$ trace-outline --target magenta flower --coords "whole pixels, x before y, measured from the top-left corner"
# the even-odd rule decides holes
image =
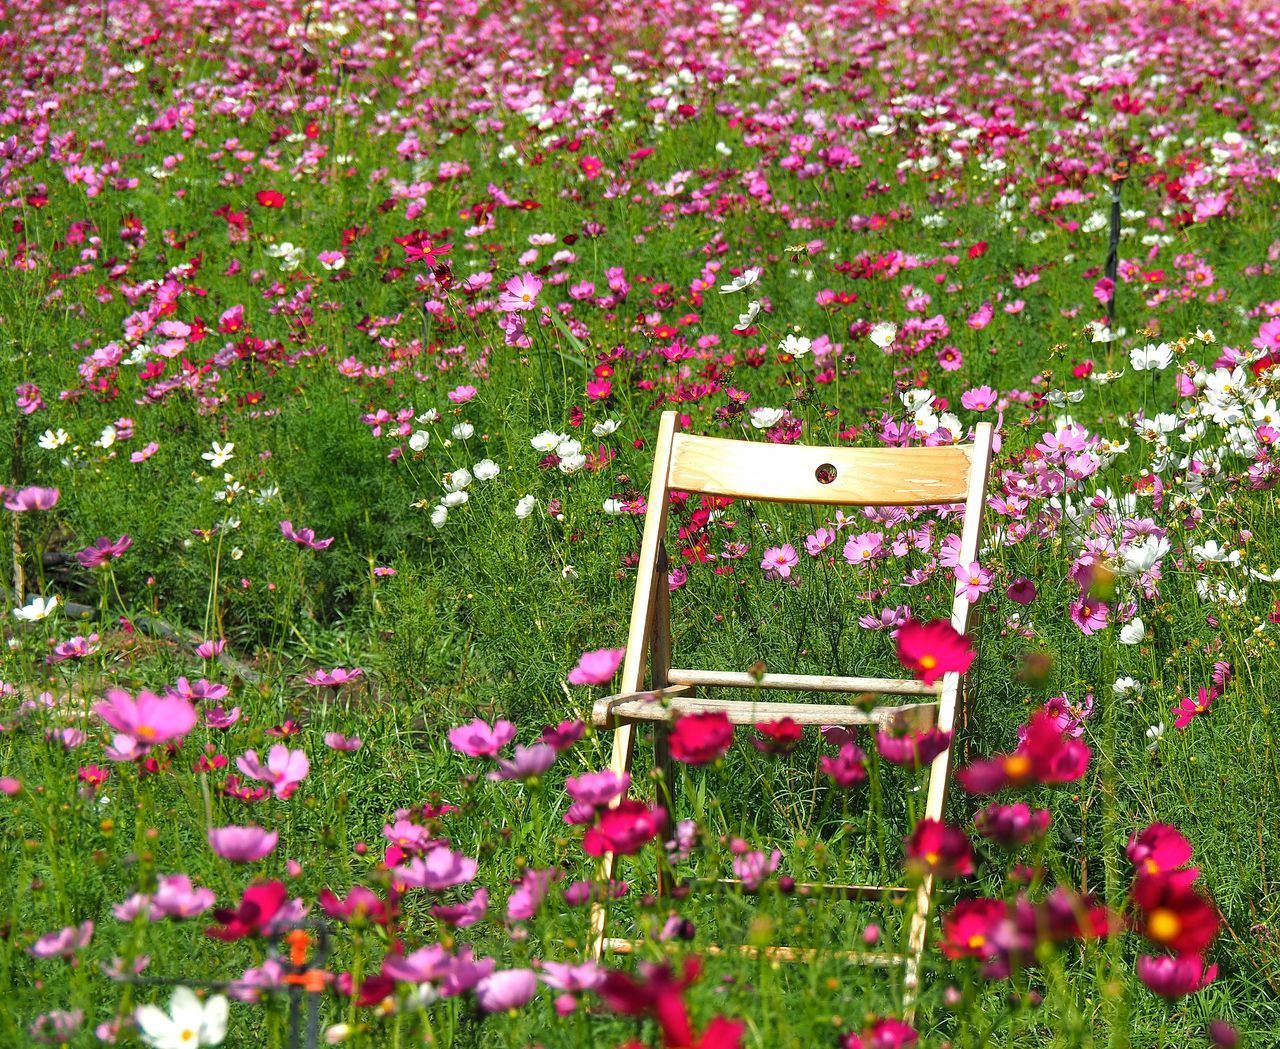
[[[207,727],[215,729],[228,729],[240,719],[241,712],[239,707],[234,707],[229,711],[221,707],[214,707],[205,710],[205,720]]]
[[[488,778],[494,781],[511,780],[527,780],[535,778],[545,772],[554,764],[557,754],[555,748],[545,743],[535,743],[528,747],[516,745],[514,752],[514,760],[497,757],[498,770],[489,773]]]
[[[53,652],[46,656],[46,663],[53,665],[72,659],[80,659],[94,654],[100,650],[98,633],[93,633],[87,637],[77,636],[56,645]]]
[[[108,725],[142,745],[150,746],[182,737],[193,728],[197,720],[197,713],[191,703],[181,697],[171,696],[162,697],[145,690],[138,693],[136,700],[121,688],[107,689],[105,701],[95,704],[93,709]]]
[[[1183,697],[1178,706],[1172,710],[1175,717],[1174,726],[1179,729],[1185,728],[1196,717],[1209,710],[1213,702],[1219,697],[1216,689],[1207,689],[1201,686],[1195,697]]]
[[[228,826],[220,828],[211,828],[208,833],[208,841],[215,854],[231,862],[240,863],[255,862],[264,858],[274,850],[278,841],[278,832],[269,831],[257,826]]]
[[[1152,992],[1162,997],[1173,999],[1193,993],[1206,987],[1216,979],[1218,972],[1217,965],[1205,966],[1202,956],[1194,954],[1174,956],[1141,956],[1137,959],[1136,968],[1137,974]]]
[[[456,928],[465,928],[482,921],[486,917],[488,904],[488,890],[480,886],[469,900],[458,903],[432,905],[430,913],[439,921]]]
[[[466,403],[475,397],[477,393],[476,387],[469,385],[461,385],[448,392],[446,396],[450,402],[457,404]]]
[[[429,850],[425,857],[415,857],[408,864],[394,868],[392,873],[397,881],[408,887],[423,888],[433,891],[439,891],[469,882],[474,879],[478,868],[477,860],[452,852],[447,846],[438,846]]]
[[[439,981],[453,969],[454,957],[439,943],[426,946],[408,955],[388,954],[383,961],[382,975],[401,982],[419,984]]]
[[[207,640],[198,645],[195,650],[198,657],[202,659],[211,659],[215,658],[223,652],[226,644],[224,640]]]
[[[820,769],[832,779],[838,787],[847,788],[867,778],[866,755],[856,743],[846,741],[841,748],[838,755],[834,758],[826,756],[820,757]]]
[[[331,537],[321,540],[316,540],[314,529],[306,528],[295,529],[290,520],[282,520],[280,524],[280,530],[285,537],[302,546],[318,551],[326,549],[333,543],[335,537]]]
[[[236,760],[237,768],[250,779],[270,783],[276,796],[283,800],[287,800],[309,773],[309,760],[304,750],[292,750],[285,744],[276,744],[269,751],[266,766],[260,762],[255,750],[250,750]]]
[[[536,992],[537,982],[535,974],[529,969],[513,969],[494,973],[481,979],[475,986],[476,1003],[486,1012],[501,1012],[519,1008],[528,1003]]]
[[[577,665],[568,673],[567,680],[570,685],[601,685],[608,684],[615,674],[625,655],[625,648],[606,648],[602,649],[585,651],[581,655]]]
[[[569,777],[566,781],[565,790],[574,801],[598,808],[608,804],[615,798],[624,795],[630,784],[630,773],[624,772],[620,776],[611,770],[603,770],[599,772],[588,773],[575,777]]]
[[[55,506],[59,499],[59,490],[55,488],[44,488],[36,486],[32,486],[15,491],[11,491],[6,497],[4,503],[5,508],[16,513],[47,510]]]
[[[760,850],[739,852],[732,860],[732,868],[735,875],[742,883],[745,890],[751,892],[757,892],[767,879],[777,869],[783,853],[776,849],[767,854]]]
[[[101,536],[96,542],[75,554],[77,559],[82,566],[89,569],[101,567],[108,564],[110,560],[122,556],[132,545],[132,538],[126,534],[113,541]]]
[[[358,737],[347,737],[337,732],[325,733],[324,740],[325,744],[332,749],[340,751],[351,752],[358,750],[362,745],[362,740]]]
[[[456,727],[449,731],[448,736],[451,746],[457,751],[472,757],[492,757],[515,736],[516,728],[511,722],[500,720],[492,727],[477,717],[469,725]]]
[[[543,286],[543,281],[532,273],[510,278],[503,286],[503,291],[499,298],[498,309],[506,313],[533,310],[536,305],[536,298]]]
[[[71,958],[79,950],[87,946],[92,938],[95,926],[93,921],[89,920],[77,926],[69,926],[60,930],[43,935],[28,949],[28,953],[37,958],[45,959],[56,957]]]
[[[585,723],[580,719],[562,721],[558,725],[545,727],[540,737],[540,741],[553,747],[558,753],[566,750],[583,737],[585,730]]]

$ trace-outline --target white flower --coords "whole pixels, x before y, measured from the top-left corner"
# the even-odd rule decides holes
[[[1142,371],[1151,370],[1162,371],[1169,366],[1173,359],[1173,350],[1166,342],[1158,345],[1149,345],[1133,348],[1130,352],[1130,365],[1136,371]]]
[[[448,517],[448,507],[442,503],[433,508],[430,518],[431,524],[437,529],[442,528],[446,522]]]
[[[1120,551],[1121,563],[1119,567],[1121,574],[1128,576],[1136,576],[1148,571],[1169,552],[1170,546],[1168,540],[1155,536],[1147,536],[1141,541],[1130,546],[1122,547]]]
[[[215,440],[212,444],[212,451],[203,453],[201,457],[209,463],[212,468],[219,469],[234,457],[234,442],[229,442],[224,446]]]
[[[534,450],[541,452],[552,452],[561,441],[566,439],[564,436],[548,430],[540,433],[531,439],[530,443]]]
[[[897,325],[891,322],[882,322],[875,325],[869,333],[870,340],[881,349],[886,349],[892,344],[896,337],[898,330]]]
[[[592,429],[593,435],[598,438],[603,438],[612,434],[617,431],[619,424],[617,420],[607,419],[603,421],[595,424]]]
[[[218,1046],[226,1036],[228,1013],[228,999],[222,995],[216,995],[203,1002],[188,988],[180,986],[173,991],[168,1014],[155,1005],[142,1005],[135,1010],[134,1018],[143,1041],[153,1049],[193,1049],[200,1046]]]
[[[60,428],[56,430],[51,429],[47,429],[41,436],[38,441],[40,447],[47,450],[55,450],[70,441],[70,435],[64,430]]]
[[[518,519],[527,519],[533,512],[538,500],[532,495],[526,495],[517,502],[515,509],[515,514]]]
[[[1117,679],[1113,686],[1113,694],[1118,698],[1132,697],[1141,693],[1142,685],[1137,679],[1126,676]]]
[[[109,425],[104,428],[100,437],[95,445],[105,450],[110,448],[116,442],[116,431],[113,426]]]
[[[1127,645],[1137,645],[1146,637],[1145,625],[1140,617],[1135,617],[1121,627],[1119,634],[1120,642]]]
[[[581,451],[581,442],[567,437],[562,437],[555,447],[555,454],[562,459],[576,457]]]
[[[411,435],[408,443],[411,450],[415,452],[422,452],[429,444],[431,435],[429,431],[420,430],[415,432]]]
[[[497,477],[500,472],[500,467],[492,459],[486,458],[475,464],[473,471],[475,478],[481,481],[488,481]]]
[[[304,257],[304,249],[294,245],[290,242],[285,241],[278,244],[270,245],[265,249],[265,253],[271,257],[280,259],[280,268],[284,271],[292,271],[299,267]]]
[[[1112,333],[1106,324],[1099,322],[1089,322],[1084,328],[1090,335],[1093,343],[1109,343],[1123,337],[1126,330],[1122,328]]]
[[[740,276],[732,278],[731,282],[720,287],[721,294],[729,294],[737,292],[756,283],[761,275],[762,270],[756,266],[746,269]]]
[[[1228,551],[1215,540],[1210,540],[1201,545],[1194,545],[1191,552],[1197,561],[1217,563],[1238,563],[1242,557],[1238,551]]]
[[[765,407],[753,408],[750,413],[751,424],[755,429],[764,430],[777,424],[785,414],[784,409]]]
[[[469,493],[463,490],[454,490],[446,493],[442,498],[441,505],[448,508],[453,508],[465,504],[469,499]]]
[[[327,1028],[324,1034],[325,1043],[330,1046],[342,1044],[355,1035],[356,1029],[345,1023],[339,1023]]]
[[[460,422],[452,428],[452,435],[455,439],[462,440],[466,440],[473,436],[474,432],[474,426],[468,422]]]
[[[799,357],[809,353],[812,345],[809,338],[792,334],[788,334],[779,345],[780,350],[794,357]]]
[[[610,515],[617,515],[621,513],[624,504],[622,499],[612,497],[604,500],[602,508],[605,514]]]
[[[570,564],[566,564],[561,571],[562,578],[566,580],[575,580],[579,578],[579,574],[575,567]]]
[[[1154,754],[1165,731],[1165,724],[1162,722],[1158,724],[1150,726],[1145,733],[1147,738],[1150,742],[1147,747],[1148,752]]]
[[[440,416],[438,409],[431,408],[416,417],[416,421],[423,424],[433,423],[439,420]]]
[[[571,474],[576,472],[586,465],[586,457],[580,453],[575,453],[567,456],[561,456],[558,465],[558,469],[565,474]]]
[[[912,413],[919,409],[928,407],[935,401],[935,395],[930,389],[911,389],[900,394],[900,399],[905,408]]]
[[[463,490],[471,484],[473,478],[471,472],[464,468],[459,468],[445,475],[443,479],[443,484],[446,492],[454,492]]]
[[[36,622],[47,618],[56,611],[60,599],[56,595],[49,598],[38,596],[33,597],[29,603],[23,607],[13,609],[13,615],[18,619],[25,622]]]
[[[1280,582],[1280,569],[1269,573],[1264,573],[1250,567],[1249,572],[1252,577],[1263,582],[1274,583]]]
[[[740,331],[744,330],[752,324],[759,312],[761,304],[758,300],[752,300],[748,303],[746,311],[739,315],[737,322],[734,326],[734,331]]]

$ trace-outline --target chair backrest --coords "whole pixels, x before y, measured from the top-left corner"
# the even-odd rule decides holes
[[[918,506],[963,504],[965,510],[959,556],[964,565],[976,560],[992,447],[992,428],[987,422],[976,425],[973,443],[933,447],[889,448],[852,448],[773,444],[675,433],[676,413],[664,412],[657,439],[622,686],[624,692],[640,690],[649,655],[648,642],[656,625],[665,666],[656,666],[651,687],[668,684],[669,648],[666,559],[663,541],[670,492],[679,491],[765,501],[842,506]],[[758,679],[746,674],[719,675],[740,687],[805,688],[812,684],[824,691],[858,691],[856,679],[771,675]],[[968,630],[970,607],[962,585],[956,585],[951,624],[962,633]],[[956,674],[943,679],[941,692],[954,691]],[[816,686],[819,681],[849,683],[850,688]],[[697,672],[698,678],[710,678],[715,672]]]

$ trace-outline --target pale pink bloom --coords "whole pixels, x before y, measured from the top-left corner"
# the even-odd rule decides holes
[[[314,530],[307,528],[295,529],[290,520],[282,520],[280,524],[280,530],[285,537],[302,546],[318,551],[326,549],[334,542],[334,536],[321,540],[316,539]]]
[[[329,671],[317,669],[308,674],[304,680],[309,684],[322,687],[326,686],[337,687],[363,677],[363,668],[350,668],[336,667]]]
[[[472,757],[493,757],[515,736],[516,728],[510,721],[500,720],[492,727],[482,720],[477,718],[468,725],[456,727],[449,731],[448,736],[451,746],[457,751]]]
[[[234,707],[228,711],[221,707],[214,707],[205,710],[205,719],[207,727],[215,729],[224,729],[229,728],[237,722],[241,715],[240,707]]]
[[[337,732],[331,732],[324,735],[324,743],[332,749],[341,751],[352,752],[358,750],[362,745],[362,740],[358,737],[347,737]]]
[[[147,460],[155,454],[158,450],[158,444],[154,441],[149,443],[140,450],[131,453],[130,458],[131,463],[141,463]]]
[[[958,565],[953,569],[963,595],[971,602],[992,589],[992,573],[975,561],[967,565]]]
[[[222,653],[225,647],[225,640],[207,640],[198,645],[195,651],[198,657],[202,659],[211,659],[216,657]]]
[[[744,852],[734,856],[732,866],[735,875],[742,883],[745,890],[751,892],[759,891],[767,878],[777,869],[783,853],[775,849],[769,854],[759,851]]]
[[[843,557],[850,564],[858,565],[871,563],[883,555],[883,534],[878,532],[870,532],[859,535],[850,536],[843,549]]]
[[[276,744],[270,749],[265,766],[260,762],[255,750],[250,750],[236,759],[237,768],[249,778],[271,784],[276,797],[287,800],[309,773],[309,760],[304,750],[291,750],[286,744]]]
[[[166,742],[183,736],[193,728],[197,720],[195,708],[185,699],[175,696],[162,697],[145,690],[138,693],[136,700],[121,688],[111,688],[106,691],[106,700],[95,704],[93,709],[105,722],[120,733],[131,737],[139,743],[148,746]]]
[[[212,890],[203,887],[195,888],[186,874],[159,876],[158,886],[152,898],[152,919],[163,917],[186,919],[197,916],[212,907],[215,901],[215,895]]]
[[[785,579],[789,577],[792,569],[799,561],[798,555],[792,544],[784,544],[783,546],[770,548],[766,550],[761,562],[761,567],[768,576]]]
[[[606,648],[582,652],[577,665],[568,673],[567,680],[570,685],[601,685],[608,684],[615,674],[625,655],[625,648]]]
[[[254,862],[263,859],[275,849],[278,841],[278,833],[255,826],[229,826],[220,828],[211,828],[208,833],[208,841],[213,851],[219,856],[231,862],[242,863]]]
[[[522,1007],[535,995],[537,987],[536,975],[529,969],[513,969],[497,972],[486,976],[477,983],[474,991],[477,1003],[485,1012],[501,1012]]]
[[[527,747],[517,744],[514,750],[514,760],[495,757],[498,769],[488,774],[488,778],[495,781],[533,779],[547,771],[555,761],[557,753],[554,747],[540,742]]]
[[[4,503],[5,508],[16,513],[35,511],[44,511],[52,508],[59,500],[59,490],[55,488],[44,488],[36,486],[31,486],[19,490],[10,492],[5,498]]]
[[[499,298],[498,307],[503,312],[529,311],[536,307],[536,298],[543,286],[543,281],[532,273],[510,278],[503,286],[503,291]]]
[[[466,403],[475,397],[477,393],[476,387],[470,385],[460,385],[447,393],[446,397],[453,403],[458,404]]]
[[[478,868],[476,860],[451,851],[448,847],[438,846],[429,850],[425,857],[414,857],[406,865],[395,867],[392,872],[396,881],[408,887],[439,891],[473,881]]]
[[[70,958],[79,950],[87,946],[92,938],[95,926],[93,921],[88,920],[77,926],[69,926],[60,930],[43,935],[28,949],[28,953],[37,958],[48,958],[57,957]]]

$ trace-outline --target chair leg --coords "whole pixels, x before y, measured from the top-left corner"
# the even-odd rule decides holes
[[[610,769],[619,776],[630,771],[634,746],[635,724],[628,723],[618,726],[615,731]],[[608,898],[593,901],[590,916],[590,958],[598,962],[603,956],[608,916]],[[606,853],[601,859],[598,872],[598,879],[606,892],[615,870],[616,856],[612,853]]]
[[[655,723],[653,745],[656,788],[656,801],[667,813],[669,822],[674,826],[674,814],[675,796],[674,773],[669,747],[670,726],[663,723]],[[671,887],[669,873],[664,862],[660,860],[658,866],[658,896],[669,895]]]
[[[928,920],[932,889],[932,876],[926,876],[917,888],[915,909],[912,915],[909,930],[907,957],[905,962],[903,1006],[905,1023],[914,1023],[921,968],[927,936]]]

